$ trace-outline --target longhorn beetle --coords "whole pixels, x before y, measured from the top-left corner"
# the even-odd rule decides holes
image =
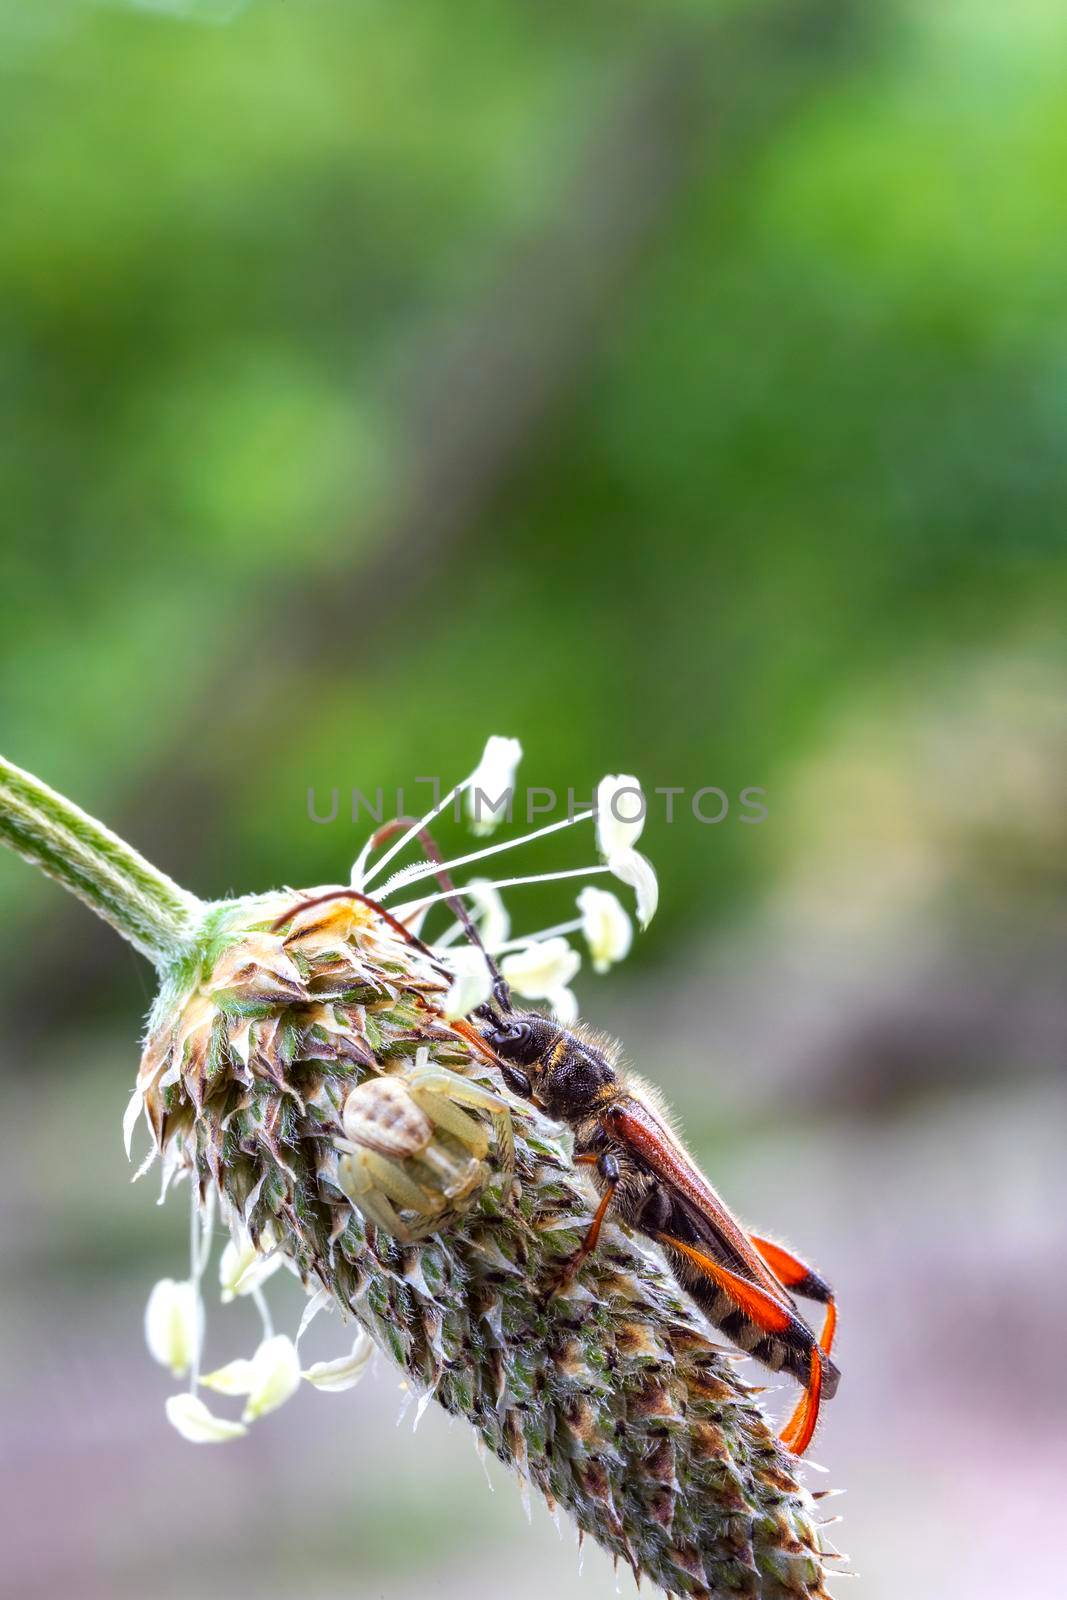
[[[608,1211],[661,1247],[675,1279],[715,1326],[742,1350],[773,1371],[785,1370],[802,1385],[803,1394],[780,1436],[784,1446],[799,1457],[810,1446],[822,1402],[835,1394],[840,1374],[830,1355],[837,1321],[835,1298],[825,1279],[778,1243],[747,1231],[728,1208],[677,1136],[655,1091],[632,1074],[619,1070],[617,1045],[582,1028],[564,1028],[538,1012],[516,1010],[508,984],[484,946],[467,909],[443,867],[435,841],[423,827],[419,839],[470,941],[482,948],[493,980],[492,1001],[471,1013],[479,1026],[458,1019],[451,1027],[496,1065],[509,1088],[573,1130],[575,1163],[588,1167],[600,1197],[591,1225],[557,1289],[575,1276],[596,1244]],[[397,932],[440,966],[436,953],[377,902],[357,890],[337,890],[303,903],[278,919],[277,928],[304,907],[335,898],[352,898],[372,907]],[[798,1311],[794,1295],[826,1306],[819,1338]],[[402,817],[378,830],[375,844],[411,822]]]

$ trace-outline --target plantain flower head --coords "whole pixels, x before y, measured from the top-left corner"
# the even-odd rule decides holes
[[[634,1571],[675,1595],[825,1600],[824,1555],[811,1503],[742,1378],[663,1265],[609,1219],[575,1283],[552,1292],[589,1228],[593,1195],[571,1160],[571,1134],[506,1089],[477,1025],[479,1010],[500,998],[486,950],[517,997],[573,1020],[584,944],[598,973],[629,953],[633,930],[625,907],[597,879],[631,884],[640,925],[655,911],[655,873],[636,849],[643,797],[632,779],[605,779],[598,808],[441,860],[415,858],[436,816],[475,789],[515,781],[518,741],[491,741],[480,764],[424,817],[378,830],[357,855],[350,888],[284,889],[205,907],[195,955],[167,977],[152,1016],[125,1134],[146,1122],[164,1194],[185,1185],[190,1205],[189,1266],[153,1289],[144,1325],[151,1355],[189,1387],[165,1400],[167,1420],[191,1444],[224,1444],[276,1425],[274,1414],[305,1389],[336,1395],[366,1377],[375,1348],[402,1371],[409,1392],[469,1421],[479,1442]],[[497,874],[503,853],[538,846],[563,828],[593,824],[596,847],[584,868]],[[258,1340],[203,1374],[204,1283],[216,1281],[220,1339],[235,1304],[252,1304],[261,1322]],[[522,918],[522,886],[578,879],[556,922],[538,930]],[[282,1269],[302,1285],[306,1303],[296,1329],[275,1328],[270,1299]],[[300,1345],[320,1313],[348,1324],[333,1354],[307,1362]]]
[[[168,1368],[175,1377],[184,1377],[197,1362],[203,1335],[203,1309],[196,1283],[190,1280],[178,1281],[165,1278],[156,1283],[150,1295],[145,1311],[145,1337],[151,1355],[159,1364]]]

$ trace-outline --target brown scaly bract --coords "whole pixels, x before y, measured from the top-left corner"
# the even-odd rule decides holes
[[[287,892],[227,903],[212,910],[206,955],[183,993],[157,1004],[138,1079],[147,1118],[167,1164],[195,1164],[201,1197],[213,1186],[257,1240],[267,1231],[297,1266],[310,1292],[325,1287],[424,1392],[469,1421],[492,1452],[568,1511],[581,1529],[670,1594],[722,1597],[826,1596],[813,1507],[732,1361],[707,1339],[700,1317],[663,1270],[617,1229],[609,1229],[570,1290],[553,1298],[548,1291],[588,1224],[588,1201],[571,1165],[565,1132],[510,1095],[450,1027],[439,1008],[448,982],[368,909],[342,901],[300,913],[276,935],[270,925],[301,897]],[[433,1231],[405,1246],[368,1222],[346,1194],[345,1155],[337,1149],[345,1099],[354,1086],[383,1071],[408,1081],[417,1057],[507,1098],[515,1137],[514,1182],[508,1183],[500,1125],[461,1100],[490,1143],[483,1182],[468,1186],[459,1200],[434,1195],[425,1165],[411,1171],[425,1192]]]

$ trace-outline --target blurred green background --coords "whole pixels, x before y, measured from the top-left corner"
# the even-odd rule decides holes
[[[4,752],[100,815],[198,894],[344,880],[366,825],[311,823],[306,795],[461,777],[493,731],[523,739],[522,781],[587,794],[604,771],[636,772],[647,786],[721,787],[736,803],[718,827],[654,809],[641,844],[660,870],[662,910],[623,969],[579,984],[583,1010],[671,1093],[699,1156],[747,1218],[813,1256],[843,1294],[842,1385],[814,1452],[849,1495],[841,1538],[871,1600],[1060,1594],[1058,1471],[1066,1415],[1063,1382],[1066,855],[1067,14],[1053,0],[610,4],[348,0],[0,0],[0,484],[5,512],[0,730]],[[350,1396],[303,1396],[228,1451],[194,1451],[169,1431],[139,1321],[152,1279],[182,1272],[184,1217],[127,1182],[119,1136],[151,974],[120,942],[18,861],[2,859],[0,1501],[9,1592],[25,1596],[338,1596],[614,1594],[611,1567],[533,1510],[434,1413],[396,1432],[397,1381],[384,1366]],[[521,891],[520,928],[567,915],[563,885]],[[518,870],[589,858],[576,829]],[[749,784],[767,789],[768,821],[744,827],[735,798]]]

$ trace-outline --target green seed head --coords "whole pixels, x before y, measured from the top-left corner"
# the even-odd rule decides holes
[[[448,977],[367,907],[340,899],[282,918],[301,898],[288,892],[230,903],[212,911],[199,958],[168,986],[151,1023],[136,1095],[168,1172],[187,1171],[203,1204],[215,1196],[235,1233],[288,1259],[311,1294],[325,1291],[403,1370],[414,1387],[468,1420],[484,1444],[609,1551],[670,1593],[712,1596],[820,1596],[827,1593],[813,1507],[731,1358],[710,1342],[697,1312],[660,1263],[612,1225],[568,1289],[551,1292],[590,1222],[589,1197],[570,1160],[569,1135],[507,1090],[445,1016]]]

